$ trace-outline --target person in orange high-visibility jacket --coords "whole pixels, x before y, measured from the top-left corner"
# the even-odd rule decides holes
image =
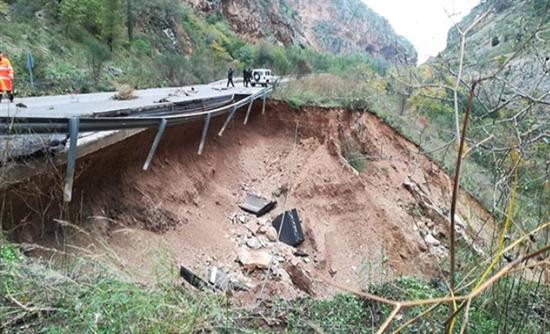
[[[1,50],[0,53],[0,102],[1,104],[3,93],[6,92],[11,102],[13,102],[14,97],[13,92],[12,81],[14,77],[14,72],[11,63],[8,58],[7,59]]]

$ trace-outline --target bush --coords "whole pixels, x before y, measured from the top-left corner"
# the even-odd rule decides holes
[[[143,39],[135,39],[132,43],[132,48],[136,50],[140,55],[146,56],[151,54],[151,46],[149,42]]]
[[[92,76],[92,79],[97,83],[101,74],[101,72],[106,62],[111,59],[112,55],[107,46],[103,44],[92,38],[86,39],[87,52],[87,56],[88,62]]]

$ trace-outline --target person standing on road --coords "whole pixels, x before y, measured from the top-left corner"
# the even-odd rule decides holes
[[[14,72],[11,63],[8,58],[4,55],[2,51],[0,51],[0,104],[2,100],[3,93],[6,92],[9,98],[10,102],[13,102],[14,97],[13,92],[12,81],[14,78]]]
[[[233,82],[233,76],[234,72],[232,68],[230,66],[228,73],[228,79],[227,86],[228,88],[231,83],[232,87],[236,87],[235,86]]]
[[[243,81],[244,87],[248,87],[248,83],[249,81],[248,76],[248,72],[246,66],[243,70]]]

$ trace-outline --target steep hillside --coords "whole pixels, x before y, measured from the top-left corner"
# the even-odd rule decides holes
[[[33,95],[104,90],[111,90],[120,83],[129,83],[137,88],[180,85],[211,81],[223,78],[229,65],[239,70],[247,66],[268,66],[280,74],[295,73],[300,64],[302,70],[327,72],[334,63],[341,67],[347,57],[357,63],[377,63],[380,70],[388,66],[390,61],[416,61],[416,53],[408,41],[396,35],[388,22],[366,7],[359,0],[287,1],[269,1],[249,0],[227,1],[163,0],[112,0],[0,0],[0,47],[12,61],[16,72],[16,87],[20,95]],[[34,58],[33,78],[35,87],[31,87],[29,74],[26,64],[29,52]]]
[[[519,53],[511,63],[511,70],[504,74],[507,80],[511,80],[516,85],[526,91],[534,90],[544,93],[550,89],[550,79],[548,75],[550,70],[550,61],[548,57],[550,50],[550,13],[546,8],[548,0],[528,0],[524,1],[506,0],[484,0],[469,13],[458,25],[462,30],[471,25],[477,18],[486,13],[488,14],[468,33],[466,41],[465,68],[467,75],[476,75],[480,73],[488,73],[496,68],[521,48]],[[438,58],[457,67],[458,60],[460,39],[459,34],[455,27],[449,31],[447,47]]]
[[[550,198],[548,159],[550,150],[550,0],[485,0],[474,8],[457,26],[463,31],[471,27],[465,37],[464,63],[461,81],[456,96],[459,122],[455,120],[454,89],[459,71],[460,47],[460,35],[456,27],[450,29],[447,48],[437,57],[431,60],[427,66],[422,66],[417,73],[420,83],[411,100],[414,110],[440,128],[440,137],[452,142],[456,135],[455,124],[462,125],[472,84],[476,80],[483,78],[475,88],[466,143],[477,151],[470,158],[491,174],[491,185],[504,198],[513,192],[512,174],[517,173],[517,199],[522,212],[517,219],[532,222],[533,226],[548,219],[550,212],[547,204],[540,204]],[[494,206],[503,200],[492,197],[489,207]]]
[[[208,14],[223,15],[228,21],[232,30],[252,41],[264,38],[269,38],[284,45],[296,45],[321,51],[335,53],[366,53],[371,55],[380,56],[393,62],[417,63],[417,53],[409,41],[395,33],[388,21],[376,13],[359,0],[281,0],[268,2],[256,0],[207,1],[195,0],[183,0],[196,8]]]

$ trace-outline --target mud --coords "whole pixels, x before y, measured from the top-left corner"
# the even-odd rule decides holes
[[[4,229],[10,231],[14,241],[38,243],[48,247],[60,247],[69,243],[92,252],[104,251],[105,247],[116,255],[116,265],[140,282],[152,282],[161,265],[176,268],[181,263],[203,276],[208,265],[215,265],[247,282],[252,290],[235,295],[244,303],[253,301],[261,289],[266,270],[244,271],[236,261],[239,252],[252,237],[258,239],[264,252],[275,252],[277,260],[272,274],[268,278],[265,291],[268,296],[294,298],[306,293],[324,297],[337,292],[326,282],[326,277],[339,284],[355,289],[404,275],[437,279],[444,274],[438,265],[444,256],[425,241],[426,231],[440,223],[423,216],[416,199],[402,184],[410,178],[428,193],[432,202],[443,209],[450,205],[450,178],[426,157],[416,153],[419,149],[371,114],[334,109],[307,108],[297,111],[280,102],[270,102],[264,116],[257,107],[248,125],[242,125],[243,110],[221,138],[216,135],[224,119],[213,120],[203,155],[196,155],[202,124],[188,124],[168,129],[149,170],[145,173],[141,168],[154,134],[150,132],[143,133],[82,159],[75,184],[74,201],[68,210],[59,205],[58,182],[41,178],[12,190],[6,197],[11,221],[4,220]],[[271,242],[268,237],[271,219],[289,208],[297,208],[303,221],[306,240],[299,248],[310,256],[294,256],[292,249]],[[482,227],[490,218],[475,200],[463,195],[459,212],[473,241],[483,248],[484,233]],[[260,219],[244,213],[246,222],[232,222],[231,216],[241,212],[238,207],[248,191],[278,200],[276,209]],[[76,224],[91,235],[62,228],[52,220],[60,217]],[[439,235],[445,235],[448,226],[438,226]],[[358,160],[363,168],[359,172],[352,167]],[[346,162],[345,156],[355,159],[351,164]]]

